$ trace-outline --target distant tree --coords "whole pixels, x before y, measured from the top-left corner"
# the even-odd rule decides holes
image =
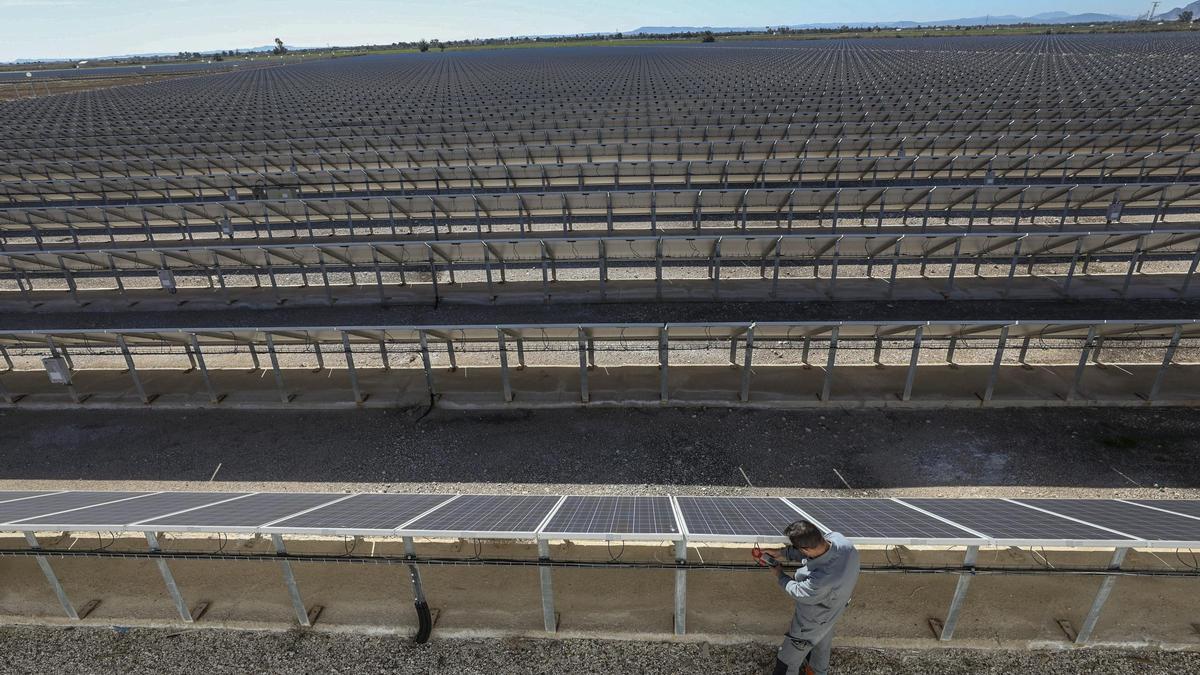
[[[1194,14],[1192,10],[1185,10],[1180,13],[1178,17],[1178,21],[1182,23],[1188,23],[1192,22]]]
[[[712,43],[716,41],[715,34],[711,31],[705,30],[701,35],[701,43]]]
[[[618,39],[619,40],[624,38],[623,32],[619,32],[614,35],[614,39]]]
[[[418,50],[423,53],[428,51],[430,46],[429,42],[423,39],[417,43]]]

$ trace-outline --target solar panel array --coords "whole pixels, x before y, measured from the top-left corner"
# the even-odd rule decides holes
[[[1137,241],[1137,234],[1167,226],[1196,231],[1189,214],[1200,206],[1200,117],[1192,61],[1200,49],[1188,35],[1042,36],[891,40],[731,43],[712,49],[651,46],[380,55],[302,63],[0,104],[0,280],[20,280],[39,290],[70,284],[86,294],[118,290],[74,283],[71,277],[152,278],[166,266],[199,282],[217,274],[413,271],[417,265],[448,266],[460,260],[451,249],[433,248],[434,258],[395,255],[405,238],[415,243],[469,236],[484,242],[640,234],[806,230],[887,228],[1043,232],[1124,227],[1144,256],[1165,256],[1158,244]],[[544,262],[500,248],[496,260],[533,269]],[[382,255],[361,255],[384,236],[391,242]],[[1100,245],[1094,253],[1129,259]],[[291,247],[323,244],[298,256]],[[296,293],[321,293],[306,282]],[[1029,242],[1024,252],[1051,250]]]
[[[568,496],[541,530],[543,534],[572,534],[655,535],[667,538],[677,536],[679,531],[670,497],[624,496]]]
[[[853,538],[889,540],[898,538],[959,539],[978,539],[980,534],[949,523],[890,499],[806,499],[788,498],[789,502],[803,513],[805,517],[828,531],[836,531]]]
[[[1138,504],[1148,507],[1165,510],[1197,518],[1200,518],[1200,501],[1195,501],[1172,499],[1164,500],[1132,500],[1132,503]]]
[[[412,521],[405,526],[406,530],[435,533],[444,532],[473,531],[493,533],[522,533],[533,534],[559,501],[559,496],[465,495],[452,500],[443,506]]]
[[[1019,501],[1025,504],[1084,521],[1103,524],[1107,527],[1141,540],[1186,542],[1200,540],[1200,518],[1152,511],[1149,518],[1146,509],[1140,506],[1119,501],[1107,500],[1028,499]]]
[[[704,496],[609,496],[284,493],[37,491],[0,491],[0,531],[62,530],[238,532],[528,539],[536,537],[609,540],[639,539],[781,543],[786,525],[807,517],[825,531],[837,531],[863,543],[1041,545],[1087,545],[1164,547],[1200,546],[1200,514],[1200,500],[1127,501],[1087,499],[850,499]]]
[[[779,537],[787,525],[799,519],[799,514],[784,502],[773,498],[701,497],[676,497],[689,536],[734,536]]]
[[[1120,540],[1133,541],[1131,537],[1096,526],[1080,522],[1042,511],[1033,510],[1016,503],[1001,499],[906,499],[905,502],[939,517],[958,523],[993,539],[1002,540],[1058,540],[1067,541]]]

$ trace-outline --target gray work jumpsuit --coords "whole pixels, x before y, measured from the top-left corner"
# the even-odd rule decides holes
[[[783,589],[795,602],[795,613],[786,637],[777,654],[777,658],[788,666],[787,675],[798,673],[807,655],[811,667],[817,675],[827,675],[834,626],[849,602],[860,571],[859,554],[851,542],[839,533],[830,533],[825,536],[831,547],[825,554],[813,559],[806,559],[795,549],[789,546],[783,552],[788,559],[802,563],[791,580],[781,575],[778,581]]]

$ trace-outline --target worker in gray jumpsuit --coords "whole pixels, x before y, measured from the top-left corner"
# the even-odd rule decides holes
[[[814,524],[800,519],[789,525],[783,532],[792,545],[784,549],[763,551],[777,559],[770,567],[784,592],[795,601],[795,611],[789,630],[778,652],[774,671],[775,675],[827,675],[834,627],[849,602],[860,571],[859,554],[851,542],[839,533],[832,532],[825,536]],[[792,577],[786,573],[779,562],[779,558],[800,562],[800,566]]]

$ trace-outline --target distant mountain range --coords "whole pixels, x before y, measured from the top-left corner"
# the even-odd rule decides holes
[[[1178,7],[1158,15],[1154,18],[1162,20],[1177,20],[1180,15],[1184,11],[1193,11],[1193,20],[1200,20],[1200,0],[1195,1],[1183,7]]]
[[[791,29],[834,29],[846,26],[852,28],[887,28],[946,27],[990,25],[1037,24],[1081,24],[1130,21],[1140,17],[1099,13],[1082,13],[1076,14],[1054,11],[1024,17],[1013,15],[994,15],[919,22],[909,21],[859,21],[795,24],[785,26]],[[626,35],[656,35],[676,33],[710,31],[717,33],[760,31],[767,27],[761,26],[645,26],[623,32]],[[83,58],[95,60],[168,57],[176,54],[160,52],[68,58],[16,59],[11,63],[68,62],[77,61]],[[1178,7],[1155,15],[1155,21],[1174,21],[1185,11],[1192,11],[1196,19],[1200,21],[1200,0],[1196,0],[1183,7]],[[275,45],[266,45],[236,50],[241,53],[255,53],[270,52]],[[593,33],[528,36],[545,38],[610,35],[608,33]],[[207,50],[199,53],[206,55],[218,54],[224,50]],[[306,48],[287,45],[289,49]]]
[[[837,28],[843,26],[854,28],[876,27],[893,28],[914,28],[920,26],[953,26],[1006,25],[1027,23],[1038,24],[1065,24],[1132,21],[1135,17],[1119,15],[1095,13],[1072,14],[1065,12],[1046,12],[1026,17],[1012,15],[999,15],[971,17],[943,20],[917,22],[911,21],[841,22],[797,24],[785,27],[798,30],[809,29]],[[650,35],[683,32],[695,32],[709,30],[715,33],[742,32],[749,30],[760,30],[760,27],[727,27],[645,26],[624,33]],[[1200,6],[1200,0],[1196,0],[1193,5]],[[1182,10],[1171,10],[1177,13]]]
[[[81,57],[74,57],[31,59],[15,59],[11,63],[19,64],[73,62],[84,60],[98,61],[122,59],[172,57],[178,54],[175,52],[158,52],[154,53],[141,53],[117,55]],[[267,45],[251,48],[235,50],[242,54],[271,52],[275,45]],[[206,50],[198,53],[205,55],[214,55],[222,53],[227,50]],[[294,45],[284,45],[289,49],[295,49]]]

